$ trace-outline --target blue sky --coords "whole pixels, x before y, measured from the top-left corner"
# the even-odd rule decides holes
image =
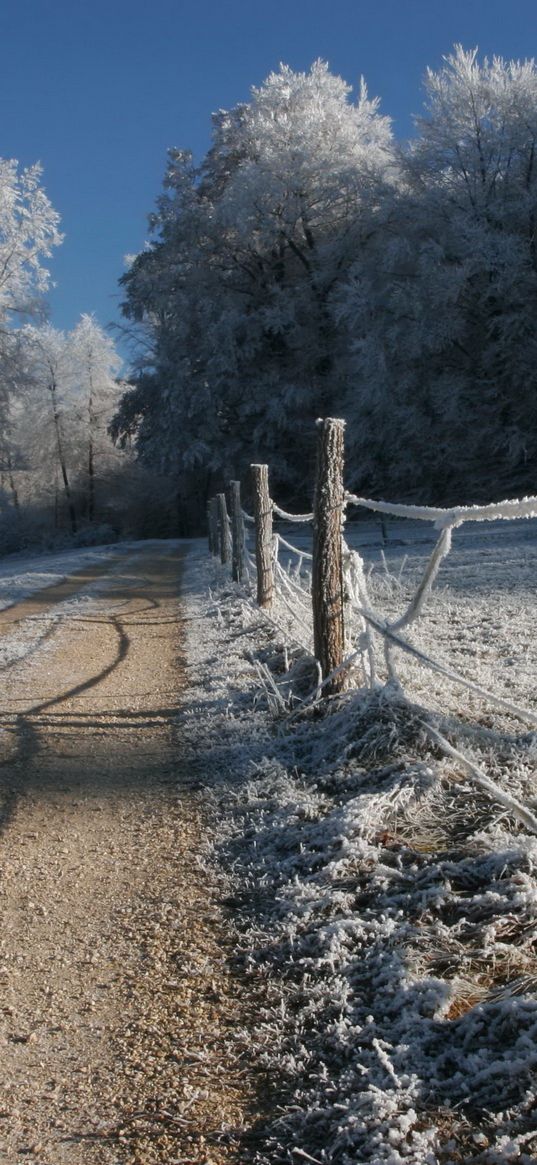
[[[42,161],[46,191],[61,216],[66,238],[51,267],[56,286],[50,297],[52,323],[59,327],[72,327],[82,311],[93,311],[104,325],[118,317],[118,280],[126,253],[139,251],[148,235],[146,221],[160,187],[169,145],[190,148],[200,157],[209,144],[211,111],[247,99],[251,84],[258,84],[282,61],[297,69],[306,69],[319,56],[353,85],[363,73],[371,94],[381,96],[383,112],[391,114],[399,137],[412,133],[412,115],[421,109],[421,80],[427,65],[437,66],[456,40],[487,53],[519,58],[537,55],[537,3],[531,0],[297,0],[124,0],[0,0],[0,42],[3,48],[0,75],[1,125],[0,156],[18,158],[23,164]]]

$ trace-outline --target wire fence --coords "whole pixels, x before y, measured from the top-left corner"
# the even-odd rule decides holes
[[[468,691],[532,728],[537,728],[537,713],[497,694],[413,643],[407,634],[422,618],[441,566],[452,550],[452,531],[467,523],[537,518],[537,496],[482,505],[441,508],[377,501],[346,492],[343,482],[343,421],[329,417],[319,422],[318,460],[312,513],[293,514],[283,509],[270,496],[268,466],[251,465],[254,514],[242,508],[240,482],[229,484],[229,513],[223,492],[208,504],[209,548],[231,572],[235,581],[245,584],[268,620],[280,630],[285,642],[311,658],[317,676],[313,690],[303,703],[311,704],[323,697],[337,695],[353,687],[391,691],[404,698],[398,657],[405,656],[421,667]],[[369,510],[380,515],[429,522],[437,532],[436,540],[402,612],[391,618],[376,608],[363,558],[345,539],[344,520],[353,509]],[[469,777],[528,828],[537,834],[537,817],[510,792],[505,792],[469,757],[448,741],[424,710],[423,727],[432,742],[463,767]],[[296,544],[273,526],[274,519],[311,530],[311,550]]]
[[[329,634],[337,620],[342,625],[338,640],[339,656],[329,671],[322,667],[322,692],[333,686],[334,676],[339,677],[338,691],[356,681],[373,688],[382,680],[398,686],[397,653],[409,655],[422,666],[464,687],[533,726],[537,726],[537,715],[483,688],[461,672],[417,648],[406,635],[410,627],[421,619],[441,566],[451,551],[453,530],[467,523],[537,517],[537,496],[490,504],[444,508],[400,504],[360,497],[342,489],[342,463],[325,466],[324,478],[316,480],[315,493],[318,512],[292,514],[270,499],[267,466],[252,466],[253,472],[264,470],[263,494],[256,513],[251,515],[241,507],[239,482],[231,483],[234,494],[229,517],[224,493],[219,495],[215,517],[209,522],[211,550],[225,565],[234,561],[236,580],[256,585],[258,601],[294,643],[316,658],[315,607],[328,575],[339,577],[340,601],[329,615]],[[363,558],[344,538],[344,516],[355,507],[398,518],[409,518],[431,523],[439,534],[403,613],[392,620],[374,607]],[[273,517],[298,526],[309,525],[312,531],[312,551],[306,549],[273,529]],[[319,525],[334,525],[338,525],[336,545],[332,547],[332,561],[322,561],[315,580],[315,561],[327,547],[319,542]],[[322,423],[321,444],[334,425],[343,429],[343,422],[330,419]],[[259,594],[259,559],[264,561],[265,580]],[[233,543],[240,542],[233,559]],[[327,491],[327,477],[334,479]]]

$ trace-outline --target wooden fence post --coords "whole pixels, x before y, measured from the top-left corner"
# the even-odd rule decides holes
[[[233,580],[240,583],[243,577],[244,569],[244,525],[242,513],[240,481],[229,481],[229,491],[231,518],[232,550],[232,576]]]
[[[218,516],[218,503],[216,497],[211,497],[208,508],[209,536],[209,544],[211,552],[213,556],[218,556],[219,552],[219,539]]]
[[[273,556],[272,533],[272,504],[269,491],[268,466],[260,464],[252,464],[251,469],[253,480],[253,492],[255,527],[255,546],[257,573],[257,600],[259,607],[268,608],[272,606],[274,590]]]
[[[231,558],[231,550],[229,532],[229,520],[225,496],[224,492],[217,494],[219,532],[219,543],[221,563],[225,565],[229,563]]]
[[[323,679],[342,664],[344,657],[344,611],[342,545],[342,525],[344,501],[343,467],[344,461],[344,420],[325,418],[317,422],[319,431],[317,465],[314,501],[312,588],[314,651],[321,667]],[[322,689],[325,695],[335,694],[345,689],[347,676],[341,671]]]

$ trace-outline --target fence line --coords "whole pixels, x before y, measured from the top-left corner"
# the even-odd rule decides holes
[[[537,727],[537,714],[491,692],[412,644],[401,632],[420,619],[444,560],[450,554],[453,530],[467,522],[537,517],[537,497],[528,497],[479,506],[466,506],[447,509],[377,501],[346,492],[343,483],[343,421],[330,417],[318,422],[318,453],[313,512],[295,515],[281,508],[270,496],[268,465],[251,465],[254,511],[252,516],[241,507],[240,482],[229,483],[231,524],[228,515],[224,493],[210,500],[207,510],[209,549],[231,571],[235,581],[255,581],[257,601],[269,623],[282,630],[285,618],[291,622],[284,627],[287,640],[313,657],[316,679],[314,693],[301,705],[302,710],[323,697],[337,695],[352,683],[354,667],[360,665],[365,684],[372,690],[380,686],[377,652],[378,640],[382,641],[386,674],[394,690],[402,691],[396,665],[397,651],[409,656],[422,666],[460,685],[532,727]],[[352,505],[385,515],[429,521],[438,531],[436,542],[403,613],[390,621],[376,611],[369,595],[368,580],[361,555],[347,545],[342,533],[346,512]],[[437,730],[442,718],[432,721],[424,708],[422,726],[427,736],[445,755],[457,761],[472,780],[532,832],[537,834],[537,815],[499,785]],[[310,553],[273,529],[273,515],[291,524],[312,524],[314,552]],[[286,706],[276,681],[262,664],[264,682],[270,686],[269,698],[282,710]],[[254,555],[248,545],[247,530],[254,534]]]
[[[231,526],[232,546],[226,558],[222,540],[229,523],[220,507],[218,547],[215,543],[214,502],[209,503],[209,549],[226,563],[240,561],[240,578],[255,572],[258,604],[275,620],[275,607],[281,603],[292,622],[293,639],[314,657],[321,669],[323,695],[334,695],[348,685],[350,670],[359,660],[366,683],[371,689],[379,685],[375,637],[382,639],[387,677],[395,684],[399,684],[395,660],[397,650],[412,656],[417,662],[464,686],[529,724],[537,725],[537,715],[493,694],[415,647],[399,633],[420,619],[443,561],[450,554],[452,530],[469,521],[508,520],[537,517],[537,497],[533,496],[485,505],[444,508],[409,505],[363,498],[345,491],[343,483],[343,420],[328,418],[318,422],[318,459],[312,513],[291,514],[270,498],[268,465],[251,465],[254,506],[253,516],[240,507],[240,483],[232,483],[237,501]],[[363,560],[358,552],[348,547],[343,536],[343,520],[350,505],[389,515],[431,522],[440,534],[404,612],[391,622],[375,611],[369,593]],[[273,514],[289,523],[313,524],[313,553],[295,545],[272,528]],[[255,559],[248,550],[245,524],[255,532]],[[293,557],[295,565],[285,565],[282,551]],[[303,564],[311,568],[311,579]]]

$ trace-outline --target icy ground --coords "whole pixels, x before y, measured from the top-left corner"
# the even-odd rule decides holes
[[[82,570],[86,566],[100,562],[118,550],[116,545],[54,553],[49,555],[12,555],[0,560],[0,610],[12,605],[38,592],[63,580],[74,571]]]
[[[488,792],[478,786],[457,759],[444,756],[425,729],[431,721],[505,792],[535,812],[537,736],[516,718],[404,657],[398,664],[404,690],[357,691],[320,708],[299,706],[316,677],[282,635],[199,549],[188,566],[188,652],[193,686],[186,711],[188,730],[198,745],[200,768],[214,783],[220,839],[215,856],[226,864],[235,885],[232,900],[245,967],[266,979],[273,1004],[261,1015],[255,1041],[259,1057],[282,1087],[275,1099],[280,1115],[265,1131],[259,1163],[314,1161],[342,1165],[534,1164],[537,1160],[536,1072],[537,1064],[537,837]],[[466,674],[536,713],[533,619],[537,557],[535,522],[457,532],[454,552],[444,565],[425,620],[408,637]],[[377,525],[353,531],[372,568],[371,591],[378,609],[398,611],[431,546],[422,532],[417,543],[410,529],[390,530],[383,563]]]
[[[112,568],[116,557],[121,565],[130,553],[152,544],[148,541],[115,544],[54,553],[49,555],[13,555],[0,559],[0,613],[33,596],[40,597],[40,607],[31,616],[9,622],[9,635],[0,636],[0,669],[8,669],[22,659],[32,656],[36,650],[45,651],[49,649],[50,633],[55,624],[68,610],[81,609],[90,603],[92,595],[98,593],[100,584],[98,574],[101,567],[104,572]],[[60,605],[51,605],[47,598],[47,590],[61,583],[73,574],[86,571],[90,572],[72,598]],[[92,570],[97,577],[91,579]]]

